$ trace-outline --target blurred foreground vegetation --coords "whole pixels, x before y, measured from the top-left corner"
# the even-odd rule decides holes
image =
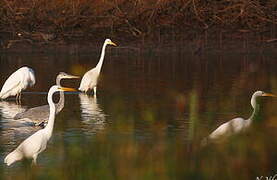
[[[258,176],[272,176],[276,173],[277,143],[276,98],[261,98],[263,120],[244,133],[232,137],[218,144],[211,144],[205,147],[200,146],[200,141],[219,125],[233,118],[238,117],[248,118],[251,113],[250,99],[253,92],[259,90],[277,93],[276,55],[270,54],[261,54],[219,53],[196,56],[191,54],[168,52],[154,54],[139,54],[135,52],[107,55],[99,87],[99,94],[97,98],[98,107],[104,115],[104,123],[95,123],[100,117],[93,111],[86,110],[87,115],[82,113],[82,103],[77,94],[67,94],[65,108],[57,117],[53,136],[45,151],[38,156],[38,166],[30,166],[31,162],[24,163],[18,162],[8,168],[0,161],[0,179],[129,179],[248,179],[254,179]],[[76,66],[88,69],[98,62],[97,53],[93,54],[68,55],[60,54],[43,54],[19,55],[15,53],[11,55],[1,54],[1,76],[6,77],[14,66],[19,67],[24,63],[29,64],[36,69],[38,84],[34,87],[36,92],[45,91],[54,81],[55,75],[62,69],[73,73]],[[0,160],[12,149],[21,142],[20,137],[14,136],[10,137],[4,132],[8,130],[15,132],[11,127],[5,127],[3,112],[0,112],[0,151],[1,155]],[[45,96],[29,94],[24,94],[22,102],[32,106],[37,102],[45,103]],[[12,147],[7,145],[9,139],[17,139]],[[96,105],[92,101],[88,101],[87,105],[94,110]],[[78,87],[78,81],[74,82],[71,87]],[[63,81],[64,86],[70,82]]]

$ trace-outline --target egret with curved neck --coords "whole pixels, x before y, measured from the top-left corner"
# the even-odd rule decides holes
[[[96,89],[99,75],[103,64],[105,53],[106,46],[109,45],[118,46],[109,39],[106,39],[103,45],[100,58],[98,63],[95,68],[92,69],[85,73],[81,81],[80,85],[79,90],[86,93],[91,89],[93,89],[94,93],[95,96],[96,94]]]
[[[277,96],[269,93],[266,93],[262,91],[255,91],[257,92],[253,93],[251,100],[251,104],[253,108],[253,111],[250,117],[246,120],[242,118],[236,118],[229,121],[225,123],[220,126],[209,135],[208,138],[210,140],[214,140],[218,139],[223,136],[227,136],[238,133],[249,127],[252,123],[255,118],[257,118],[258,114],[259,114],[260,108],[259,104],[257,102],[257,98],[261,96],[268,96],[275,97]]]
[[[76,79],[80,78],[79,76],[71,75],[64,72],[60,72],[57,77],[56,80],[56,85],[60,86],[61,88],[61,80],[64,79]],[[64,93],[63,91],[60,91],[59,94],[60,95],[58,103],[56,105],[57,111],[56,109],[56,114],[57,114],[63,109],[65,100]]]
[[[33,163],[36,164],[36,161],[38,154],[45,150],[48,142],[52,135],[54,125],[56,109],[55,105],[53,101],[53,94],[58,91],[76,91],[75,89],[62,87],[55,85],[50,88],[50,89],[48,93],[48,103],[50,107],[50,111],[48,123],[45,128],[38,131],[23,141],[15,150],[10,153],[5,157],[4,161],[8,166],[15,162],[20,160],[24,158],[33,159]]]
[[[35,125],[42,125],[44,126],[48,119],[49,115],[49,105],[41,105],[43,106],[34,107],[27,110],[23,112],[19,113],[14,116],[14,119],[28,119],[35,123]],[[61,80],[64,79],[68,79],[79,78],[79,76],[76,76],[68,74],[64,72],[61,72],[57,75],[56,80],[56,85],[61,86]],[[58,103],[55,104],[56,108],[56,114],[57,114],[63,109],[64,105],[65,98],[64,97],[64,92],[60,91],[60,97]]]

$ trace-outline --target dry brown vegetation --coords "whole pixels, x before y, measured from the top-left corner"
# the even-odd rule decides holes
[[[155,38],[169,33],[181,34],[190,31],[196,31],[201,32],[212,29],[224,29],[229,31],[252,32],[264,32],[277,25],[277,0],[173,0],[2,0],[0,3],[0,32],[8,32],[14,35],[20,32],[24,32],[27,37],[33,41],[39,39],[47,41],[52,39],[46,35],[53,34],[64,40],[74,40],[100,38],[108,36],[116,36],[127,40]]]

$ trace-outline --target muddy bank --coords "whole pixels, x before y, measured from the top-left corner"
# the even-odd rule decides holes
[[[1,38],[1,44],[0,53],[7,53],[67,53],[71,54],[80,53],[89,53],[93,51],[99,51],[105,38],[110,38],[119,45],[118,46],[116,51],[120,52],[131,51],[143,52],[162,51],[162,52],[169,51],[186,51],[193,54],[197,54],[213,52],[234,52],[245,53],[249,52],[262,53],[266,51],[273,53],[276,53],[277,44],[277,40],[274,32],[270,30],[265,32],[258,33],[247,31],[230,31],[222,29],[216,29],[212,30],[208,30],[200,32],[198,31],[190,31],[179,33],[172,32],[151,38],[141,39],[130,39],[124,36],[120,36],[109,34],[105,36],[89,36],[71,37],[57,36],[53,39],[46,39],[42,37],[46,35],[39,33],[35,33],[29,36],[24,35],[22,32],[18,34],[0,33]]]
[[[135,49],[153,49],[179,47],[184,47],[195,53],[210,49],[220,50],[236,48],[240,50],[247,49],[259,49],[268,46],[272,47],[276,46],[277,38],[277,16],[276,12],[277,6],[277,2],[274,0],[265,1],[259,0],[237,1],[239,0],[220,1],[200,0],[143,0],[139,1],[123,0],[111,0],[107,1],[93,0],[69,1],[71,0],[45,0],[25,1],[13,0],[9,1],[5,0],[0,2],[0,49],[4,52],[26,52],[63,51],[73,53],[76,51],[84,51],[93,47],[100,46],[105,38],[109,37],[123,46],[133,47]]]

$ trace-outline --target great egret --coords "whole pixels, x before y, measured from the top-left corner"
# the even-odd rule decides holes
[[[5,82],[0,93],[0,99],[5,99],[10,96],[16,96],[16,100],[19,101],[20,101],[21,97],[21,91],[26,89],[29,86],[33,86],[35,83],[35,76],[34,72],[31,68],[27,67],[22,67],[9,76],[9,77]]]
[[[33,159],[33,163],[36,164],[36,161],[38,154],[45,150],[48,142],[52,135],[54,125],[56,108],[52,98],[53,98],[53,94],[58,91],[76,91],[75,89],[62,87],[55,85],[50,88],[50,89],[48,93],[48,103],[50,107],[50,111],[48,123],[45,128],[38,131],[29,137],[20,144],[15,150],[10,153],[5,157],[4,161],[8,166],[15,162],[25,158]]]
[[[259,112],[259,106],[257,103],[257,98],[261,96],[269,96],[276,97],[275,95],[267,93],[260,91],[255,91],[257,92],[253,93],[251,100],[251,104],[253,108],[253,111],[251,117],[246,120],[242,118],[236,118],[229,121],[225,123],[220,126],[209,135],[207,139],[206,139],[201,143],[206,143],[207,140],[217,140],[222,137],[230,136],[230,135],[238,133],[244,130],[249,127]]]
[[[42,105],[44,106],[40,106],[32,108],[31,108],[21,113],[19,113],[13,118],[16,119],[23,119],[25,118],[30,120],[36,124],[34,125],[42,125],[42,123],[46,122],[49,116],[49,105]],[[56,78],[56,85],[61,86],[60,82],[62,79],[66,79],[79,78],[79,76],[76,76],[68,74],[64,72],[60,72]],[[60,98],[58,103],[56,104],[55,104],[57,111],[56,109],[56,114],[57,114],[63,109],[64,105],[64,92],[60,91]]]
[[[81,81],[80,85],[79,90],[86,93],[91,89],[93,89],[94,93],[95,96],[96,94],[96,88],[98,79],[101,69],[103,62],[104,59],[106,46],[109,45],[118,46],[109,39],[106,39],[103,45],[101,54],[100,59],[98,63],[95,68],[92,69],[85,73]]]

